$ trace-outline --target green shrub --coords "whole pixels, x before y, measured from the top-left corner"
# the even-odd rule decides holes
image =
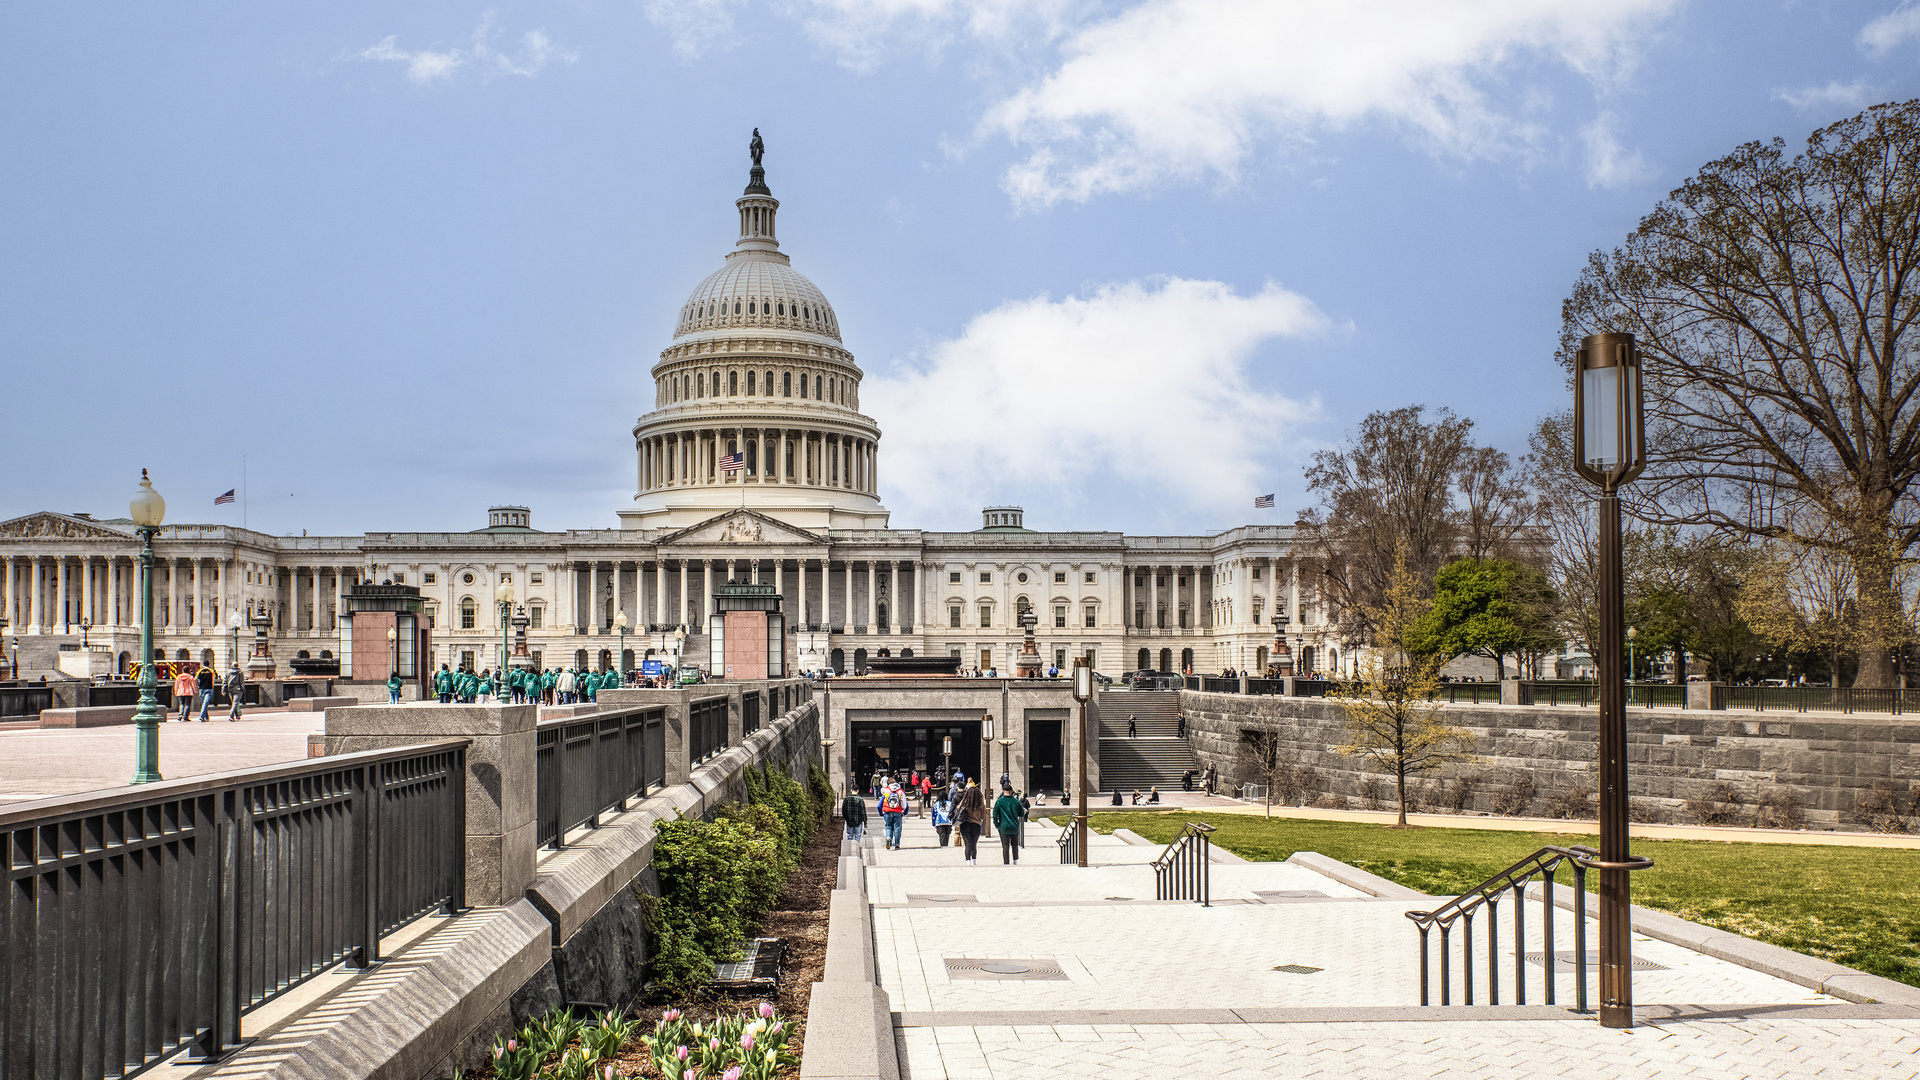
[[[661,895],[644,899],[644,911],[654,943],[650,974],[658,992],[671,995],[683,994],[710,980],[716,962],[732,959],[754,921],[777,897],[791,863],[784,850],[783,824],[763,807],[730,808],[711,822],[684,819],[659,823],[653,858]]]

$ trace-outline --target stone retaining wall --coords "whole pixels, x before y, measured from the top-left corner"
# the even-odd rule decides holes
[[[1688,800],[1711,799],[1723,783],[1738,793],[1749,816],[1760,797],[1791,792],[1804,810],[1806,827],[1860,829],[1870,807],[1889,792],[1911,804],[1920,793],[1920,719],[1750,714],[1659,709],[1628,709],[1630,788],[1636,821],[1698,823]],[[1447,723],[1470,732],[1477,761],[1430,774],[1411,785],[1423,809],[1451,810],[1445,785],[1465,783],[1464,812],[1566,816],[1579,795],[1596,793],[1597,709],[1570,706],[1450,706],[1441,711]],[[1361,759],[1342,757],[1334,748],[1347,739],[1344,711],[1337,701],[1235,695],[1181,691],[1192,744],[1202,762],[1218,767],[1222,789],[1262,780],[1241,750],[1243,732],[1252,728],[1280,732],[1286,752],[1313,772],[1304,803],[1335,797],[1346,807],[1368,808],[1372,791],[1383,808],[1393,806],[1393,779]],[[1513,810],[1514,784],[1530,778],[1535,790],[1524,811]]]

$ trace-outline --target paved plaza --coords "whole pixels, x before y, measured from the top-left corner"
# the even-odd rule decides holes
[[[1920,1076],[1920,1008],[1853,1004],[1746,967],[1636,934],[1636,1002],[1642,1023],[1630,1032],[1601,1029],[1594,1018],[1574,1013],[1572,966],[1558,967],[1559,1005],[1543,1005],[1541,968],[1528,964],[1528,1005],[1513,1005],[1512,948],[1502,942],[1501,1005],[1487,1005],[1483,942],[1477,1008],[1419,1007],[1417,934],[1403,913],[1433,906],[1433,900],[1378,898],[1297,863],[1243,863],[1227,855],[1211,867],[1213,906],[1155,899],[1151,860],[1162,850],[1127,834],[1096,837],[1093,867],[1060,866],[1051,825],[1034,824],[1022,866],[1004,867],[997,843],[981,842],[979,866],[963,866],[960,848],[938,848],[927,821],[908,817],[903,848],[884,851],[870,828],[864,851],[879,981],[891,1000],[902,1073],[913,1080],[991,1080],[1066,1075],[1114,1077],[1221,1076],[1482,1077],[1557,1076],[1705,1077],[1849,1075],[1891,1077]],[[1034,969],[1022,977],[983,976],[971,967],[1006,959]],[[1536,901],[1529,903],[1527,952],[1545,949]],[[1573,948],[1573,916],[1556,911],[1556,951]],[[1464,989],[1455,963],[1454,1001]]]
[[[0,730],[0,804],[124,786],[133,772],[135,731],[131,724],[91,728]],[[238,722],[229,722],[217,711],[209,722],[166,722],[159,728],[160,770],[166,779],[264,766],[307,757],[308,734],[325,729],[323,714],[251,710]]]

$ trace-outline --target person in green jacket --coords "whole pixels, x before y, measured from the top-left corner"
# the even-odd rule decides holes
[[[615,689],[620,688],[623,684],[621,674],[617,668],[608,670],[603,678],[602,689]]]
[[[1003,785],[1000,794],[993,804],[992,811],[993,820],[1001,841],[1004,864],[1018,865],[1019,851],[1018,840],[1022,809],[1020,801],[1014,794],[1010,786]]]
[[[524,673],[521,669],[513,668],[508,671],[505,676],[505,684],[502,695],[503,700],[510,699],[513,704],[521,704],[524,699]]]
[[[455,680],[447,665],[443,663],[435,678],[435,689],[439,702],[443,704],[449,703],[452,699],[455,685]]]
[[[540,699],[543,704],[552,704],[552,695],[556,677],[553,669],[547,669],[541,673],[539,680],[539,689]]]
[[[493,678],[491,669],[483,669],[478,676],[477,689],[478,700],[482,703],[488,702],[493,693]]]
[[[590,670],[583,678],[586,700],[590,702],[594,701],[601,684],[599,673]]]
[[[390,672],[390,677],[386,684],[390,695],[390,704],[398,705],[403,684],[398,672],[395,670]]]

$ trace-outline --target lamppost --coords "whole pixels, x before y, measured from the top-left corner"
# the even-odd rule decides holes
[[[982,728],[982,740],[984,752],[983,769],[990,770],[991,764],[991,752],[990,743],[995,739],[994,724],[994,717],[989,713],[983,713]]]
[[[996,740],[1003,749],[1003,777],[1011,782],[1010,767],[1010,748],[1015,742],[1014,738],[1004,736]]]
[[[952,736],[943,736],[943,783],[949,787],[952,783],[951,758],[953,745]]]
[[[624,684],[626,663],[624,645],[624,641],[629,623],[627,614],[622,610],[615,615],[614,626],[619,636],[619,650],[616,654],[615,661],[615,669],[621,672]]]
[[[673,662],[673,667],[677,678],[680,665],[686,631],[683,625],[675,629],[673,636],[674,641]]]
[[[83,653],[90,650],[88,635],[91,626],[91,622],[87,619],[82,619],[81,624],[83,643]]]
[[[1636,679],[1637,673],[1637,664],[1635,654],[1635,644],[1638,634],[1637,626],[1629,626],[1626,632],[1627,646],[1629,655],[1628,660],[1627,681],[1630,683]]]
[[[1580,475],[1601,488],[1598,501],[1599,561],[1597,670],[1599,685],[1599,858],[1586,863],[1600,870],[1599,923],[1600,1024],[1612,1028],[1632,1027],[1630,872],[1650,866],[1652,860],[1629,852],[1625,706],[1621,665],[1624,621],[1619,486],[1636,478],[1646,465],[1640,360],[1632,334],[1609,333],[1586,337],[1576,355],[1574,366],[1574,467]]]
[[[397,645],[398,637],[397,628],[389,627],[386,634],[390,647],[390,672],[397,672],[398,665],[397,660]]]
[[[238,632],[244,624],[244,618],[237,608],[230,608],[228,622],[231,633],[230,656],[230,665],[238,667],[238,647],[237,640]]]
[[[143,469],[139,488],[130,500],[130,514],[141,542],[139,556],[141,591],[140,601],[141,639],[139,687],[134,723],[136,727],[136,753],[135,768],[131,783],[140,784],[163,780],[158,768],[158,725],[162,716],[157,700],[157,681],[153,658],[153,590],[152,581],[154,562],[153,540],[164,519],[165,499],[152,487],[147,471]]]
[[[1285,639],[1286,629],[1290,620],[1284,601],[1277,601],[1274,613],[1270,620],[1275,630],[1274,666],[1277,673],[1280,663],[1280,657],[1287,654]],[[1289,672],[1298,674],[1290,671],[1293,665],[1289,664]]]
[[[1079,729],[1078,794],[1077,811],[1075,816],[1077,841],[1077,865],[1085,868],[1088,864],[1088,704],[1093,695],[1092,669],[1085,656],[1075,657],[1072,697],[1079,703]]]
[[[502,645],[499,663],[496,667],[496,676],[503,676],[509,653],[508,637],[515,593],[511,583],[502,582],[496,590],[496,601],[500,607],[500,622],[502,633]]]

